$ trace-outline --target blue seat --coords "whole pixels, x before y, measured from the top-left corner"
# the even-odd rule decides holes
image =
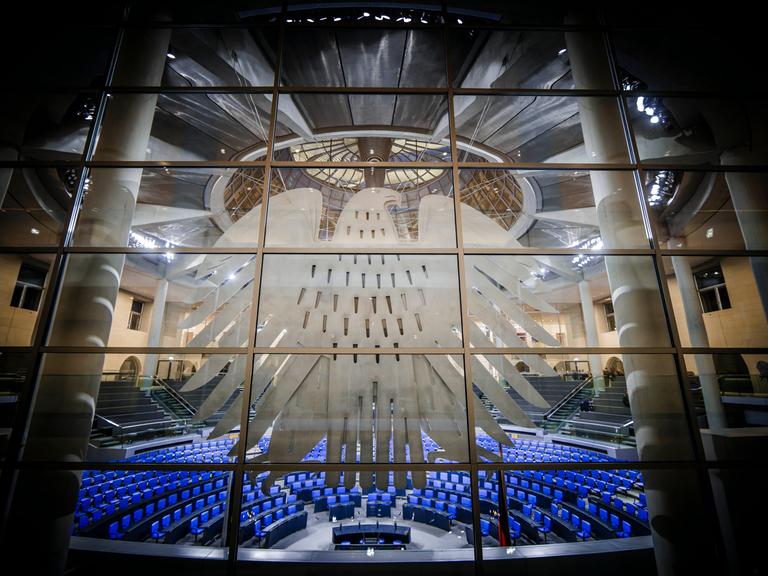
[[[150,531],[151,535],[151,538],[157,542],[161,539],[164,538],[165,534],[160,528],[160,521],[154,521],[151,525]]]
[[[480,527],[482,536],[488,536],[490,532],[490,522],[484,519],[480,519]]]
[[[522,508],[523,513],[526,517],[530,517],[532,512],[532,507],[528,504],[524,504]]]
[[[609,519],[610,517],[610,523],[614,531],[619,531],[620,521],[617,515],[613,514],[610,514]]]
[[[593,515],[597,515],[597,505],[591,502],[590,502],[588,506],[589,513]]]
[[[584,520],[581,525],[581,531],[577,532],[577,536],[583,540],[589,539],[591,534],[591,525],[589,521]]]
[[[571,517],[571,522],[572,526],[576,529],[580,529],[581,519],[575,514],[574,513]]]
[[[118,522],[114,522],[109,525],[108,531],[108,535],[110,539],[120,539],[123,537],[123,533],[120,532]]]
[[[647,523],[649,518],[647,509],[641,508],[640,508],[637,515],[639,519],[643,522]]]
[[[520,537],[521,533],[521,525],[517,520],[510,519],[510,536],[512,539],[514,544],[516,545],[517,541]]]
[[[173,513],[173,522],[175,523],[180,521],[182,514],[182,510],[180,509],[175,509]]]
[[[190,528],[189,532],[195,537],[195,541],[197,541],[199,535],[204,531],[200,524],[200,517],[194,517],[190,523]]]
[[[617,533],[618,538],[629,538],[631,535],[631,525],[626,521],[622,521],[621,528]]]
[[[568,522],[570,518],[570,513],[567,509],[563,508],[562,510],[561,508],[561,518],[564,522]]]
[[[552,528],[551,527],[551,518],[547,516],[543,516],[543,522],[542,526],[537,529],[544,535],[544,541],[547,542],[547,534],[551,532]]]
[[[605,523],[608,523],[608,513],[606,509],[600,507],[599,512],[599,519]]]

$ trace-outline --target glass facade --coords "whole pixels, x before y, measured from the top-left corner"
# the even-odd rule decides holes
[[[403,563],[454,562],[457,570],[505,572],[509,563],[625,552],[638,569],[672,574],[680,566],[718,566],[736,573],[758,570],[744,497],[751,466],[764,467],[768,419],[768,156],[762,143],[768,131],[759,94],[718,95],[735,81],[726,72],[706,78],[710,61],[688,67],[697,37],[650,31],[607,15],[537,14],[487,3],[425,2],[415,6],[181,7],[95,11],[66,49],[51,57],[56,73],[33,79],[18,61],[0,111],[0,447],[4,539],[20,550],[46,549],[42,567],[54,574],[91,552],[198,559],[216,573],[274,562]],[[682,47],[667,67],[661,43]]]

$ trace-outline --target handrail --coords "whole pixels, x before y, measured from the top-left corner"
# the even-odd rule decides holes
[[[542,418],[544,420],[548,420],[550,416],[554,414],[558,410],[566,403],[580,392],[589,384],[593,383],[593,377],[588,377],[590,378],[585,379],[581,384],[577,386],[544,414]]]
[[[157,376],[153,376],[152,380],[164,389],[168,393],[177,401],[188,411],[191,416],[197,413],[196,409],[180,394],[174,389],[166,382],[162,379]]]

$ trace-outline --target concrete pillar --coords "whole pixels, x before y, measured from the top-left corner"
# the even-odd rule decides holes
[[[149,328],[148,335],[147,347],[158,347],[160,343],[165,310],[169,282],[166,277],[162,277],[158,281],[155,291]],[[146,380],[147,385],[151,385],[151,380],[154,375],[157,366],[158,356],[155,352],[146,355],[142,375],[142,386]]]
[[[23,454],[27,461],[47,461],[82,462],[86,456],[104,359],[103,354],[49,354],[43,365]],[[24,471],[18,476],[6,535],[11,547],[32,573],[63,574],[78,495],[80,473],[67,471]],[[83,255],[70,256],[49,336],[49,344],[67,346],[106,346],[125,257],[119,254]],[[142,169],[95,169],[90,174],[96,188],[86,197],[82,208],[75,243],[82,246],[126,246]],[[113,97],[109,102],[100,131],[97,158],[107,160],[144,157],[152,126],[157,94]],[[155,86],[160,84],[170,37],[170,30],[151,30],[137,29],[126,32],[113,82],[122,85]]]
[[[589,284],[586,280],[581,280],[578,285],[586,337],[586,345],[589,347],[596,347],[599,345],[594,312],[594,305]],[[605,389],[600,354],[589,354],[589,360],[590,370],[592,374],[595,394],[597,395]]]
[[[673,256],[671,260],[683,304],[686,322],[691,347],[709,347],[708,337],[703,319],[699,296],[691,268],[689,258],[682,256]],[[694,356],[702,391],[709,428],[714,429],[720,429],[727,427],[723,404],[721,400],[718,381],[712,355],[704,354],[698,354]],[[679,247],[685,247],[685,239],[674,239],[669,243]]]
[[[693,455],[673,357],[624,354],[623,358],[640,460],[691,460]],[[707,566],[708,558],[701,540],[707,534],[692,527],[705,525],[695,517],[701,506],[696,473],[682,470],[645,470],[644,477],[657,566],[660,575],[691,573],[692,567]],[[668,331],[655,275],[646,258],[606,257],[605,262],[613,302],[620,345],[624,347],[655,347],[665,344]],[[638,247],[647,240],[632,173],[603,171],[590,174],[604,248]],[[623,157],[626,144],[617,103],[613,98],[579,99],[580,120],[587,154],[593,162],[606,163]],[[599,34],[567,33],[565,39],[576,88],[607,85],[611,80],[610,64]]]
[[[737,218],[747,250],[768,250],[768,226],[765,221],[768,216],[768,175],[764,173],[726,173],[726,179]],[[760,256],[749,257],[766,319],[768,319],[768,258]],[[757,157],[752,159],[750,154],[731,151],[721,155],[722,164],[740,164],[751,163],[762,164],[766,161]]]

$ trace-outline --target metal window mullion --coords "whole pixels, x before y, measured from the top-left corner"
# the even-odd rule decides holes
[[[280,18],[278,33],[277,60],[273,77],[272,98],[263,170],[262,195],[259,216],[259,235],[257,246],[251,302],[246,367],[244,377],[240,423],[240,440],[238,445],[232,508],[229,514],[230,539],[229,544],[228,565],[233,574],[236,570],[239,547],[239,538],[235,537],[239,532],[242,501],[243,477],[245,470],[250,409],[252,397],[252,384],[257,333],[261,283],[263,268],[264,249],[266,238],[266,219],[270,194],[273,151],[278,110],[279,84],[283,55],[285,32],[284,18]],[[285,15],[286,8],[284,5],[280,14]]]

